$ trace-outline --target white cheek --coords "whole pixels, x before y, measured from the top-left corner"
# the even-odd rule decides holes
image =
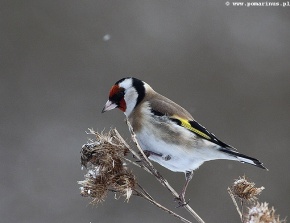
[[[135,89],[133,88],[131,88],[127,90],[124,97],[126,104],[126,111],[124,112],[127,117],[130,115],[134,108],[137,102],[137,99],[138,95]]]

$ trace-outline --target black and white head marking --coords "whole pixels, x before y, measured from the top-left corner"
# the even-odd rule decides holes
[[[131,114],[134,108],[144,99],[145,95],[145,88],[144,86],[145,84],[146,83],[138,79],[130,77],[126,78],[124,78],[120,80],[117,82],[115,83],[121,88],[125,89],[125,93],[124,98],[126,102],[126,107],[127,105],[126,111],[124,112],[127,117]]]

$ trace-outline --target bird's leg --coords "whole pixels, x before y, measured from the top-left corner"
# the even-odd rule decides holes
[[[152,156],[150,155],[155,156],[161,157],[164,156],[160,153],[153,152],[151,151],[145,150],[143,151],[145,155],[149,158],[149,156]],[[169,155],[165,156],[163,159],[166,161],[167,161],[171,160],[171,156]]]
[[[193,171],[186,171],[185,174],[185,178],[186,180],[183,188],[180,194],[179,195],[179,199],[177,199],[179,203],[179,206],[177,207],[181,207],[184,206],[188,204],[189,203],[185,201],[185,195],[187,187],[189,183],[193,176]]]
[[[145,150],[143,151],[146,156],[146,157],[150,157],[151,155],[154,156],[162,157],[162,154],[153,152],[154,151]],[[142,154],[143,153],[139,152],[138,153],[141,157],[142,159]],[[141,161],[137,161],[135,162],[139,162]]]
[[[143,151],[146,156],[149,157],[150,155],[162,157],[162,154],[153,152],[154,151],[145,150]]]

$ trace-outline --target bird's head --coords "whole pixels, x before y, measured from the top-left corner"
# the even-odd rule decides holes
[[[142,101],[145,96],[145,87],[146,83],[138,79],[130,77],[126,77],[128,78],[123,78],[116,82],[112,87],[109,93],[109,98],[104,107],[101,113],[111,110],[115,108],[118,108],[125,113],[126,116],[129,116],[135,107]]]

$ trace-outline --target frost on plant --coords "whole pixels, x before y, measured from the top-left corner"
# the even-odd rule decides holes
[[[127,147],[122,140],[118,136],[115,129],[110,131],[107,133],[100,133],[90,130],[90,133],[94,135],[95,139],[90,143],[83,145],[81,152],[81,165],[87,169],[87,173],[83,176],[86,178],[82,181],[77,181],[80,185],[81,195],[83,196],[92,198],[92,204],[96,204],[104,201],[108,191],[114,192],[120,196],[124,196],[128,202],[136,183],[135,177],[126,167],[122,157],[126,156],[129,151]]]
[[[251,207],[249,210],[246,223],[283,223],[287,221],[283,220],[281,220],[280,221],[279,216],[275,215],[275,211],[273,207],[271,208],[268,207],[268,203],[261,203],[257,202],[257,204]]]

